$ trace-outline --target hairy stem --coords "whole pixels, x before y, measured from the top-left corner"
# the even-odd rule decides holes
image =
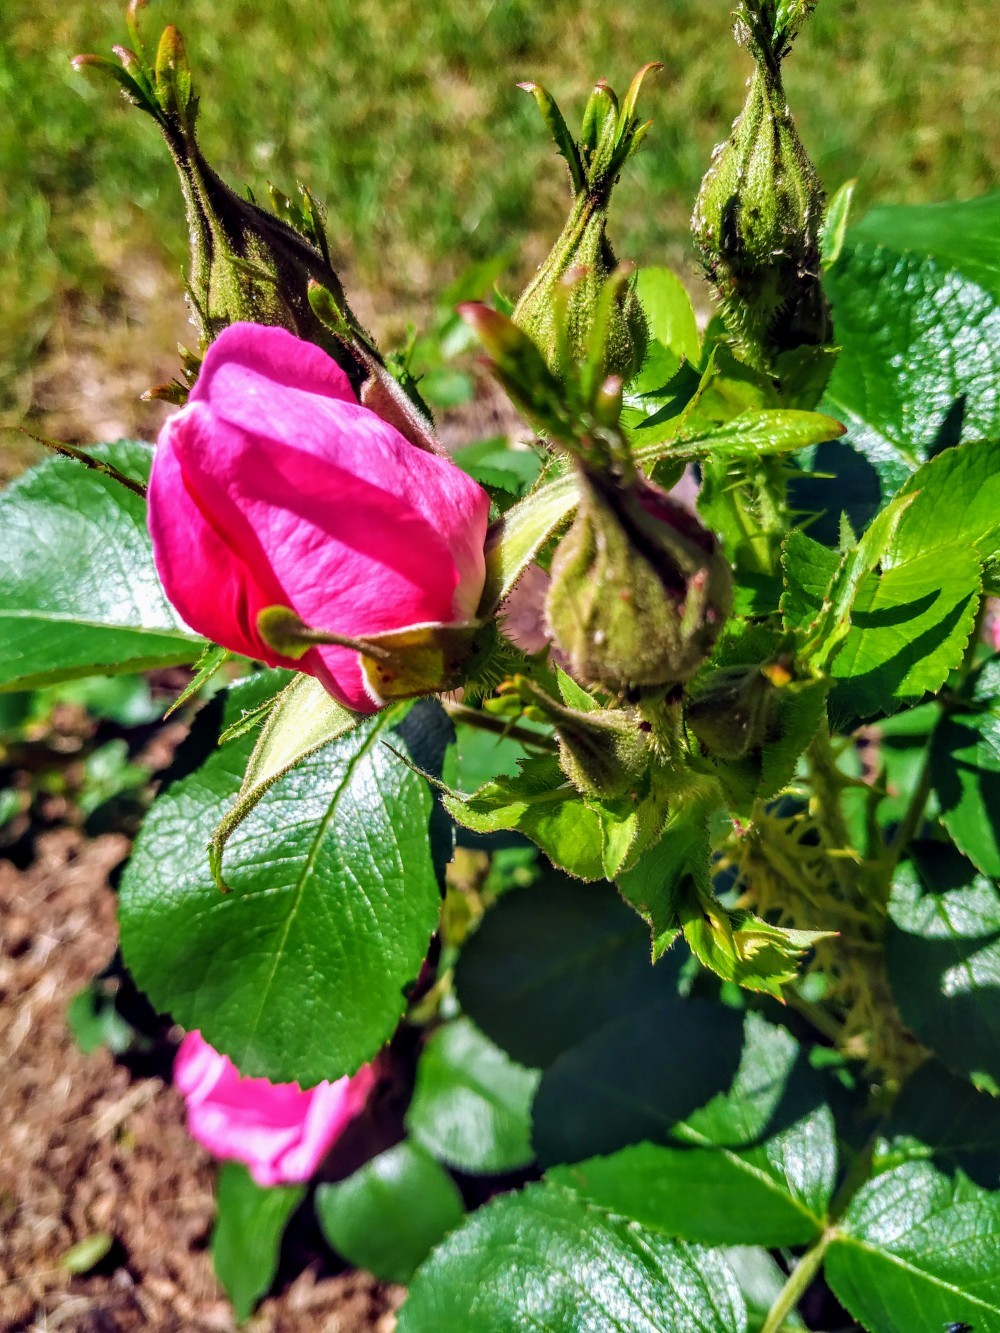
[[[824,1232],[816,1242],[799,1260],[773,1303],[759,1333],[781,1333],[788,1316],[794,1312],[799,1302],[819,1271],[827,1248],[838,1233],[833,1227]]]
[[[557,746],[553,738],[545,734],[512,724],[490,714],[461,704],[442,701],[445,711],[452,721],[494,734],[502,738],[510,738],[523,744],[547,751],[556,752]]]

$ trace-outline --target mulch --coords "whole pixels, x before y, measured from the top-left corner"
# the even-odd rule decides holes
[[[85,1057],[76,1046],[66,1024],[66,1005],[104,968],[116,947],[115,898],[108,878],[128,853],[128,839],[114,833],[87,840],[76,828],[46,830],[35,839],[33,860],[25,870],[0,860],[0,1067],[4,1077],[0,1123],[0,1330],[62,1330],[66,1333],[126,1333],[142,1329],[221,1333],[236,1328],[232,1311],[214,1276],[209,1247],[214,1217],[214,1164],[186,1134],[182,1100],[163,1078],[131,1071],[103,1049]],[[243,1327],[255,1333],[391,1333],[403,1292],[355,1271],[328,1276],[316,1260],[288,1280]],[[99,1232],[112,1235],[115,1242],[98,1267],[85,1275],[71,1273],[60,1263],[71,1247]]]

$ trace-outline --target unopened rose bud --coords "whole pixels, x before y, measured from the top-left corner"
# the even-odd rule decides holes
[[[718,148],[702,183],[691,225],[710,279],[720,299],[724,319],[747,359],[759,369],[772,372],[776,356],[802,346],[828,344],[833,336],[829,310],[820,281],[820,243],[825,193],[797,132],[782,84],[781,63],[810,5],[803,3],[776,7],[772,0],[745,0],[737,14],[736,38],[750,49],[756,63],[745,105],[727,142]]]
[[[350,309],[338,277],[331,264],[319,212],[308,192],[296,203],[273,191],[274,214],[232,191],[207,162],[196,139],[198,104],[181,35],[172,25],[162,33],[153,64],[125,47],[114,48],[122,66],[98,56],[77,56],[73,64],[97,69],[116,78],[128,100],[155,119],[178,169],[186,209],[191,251],[187,293],[204,348],[227,326],[240,322],[281,327],[326,349],[347,372],[357,392],[368,375],[368,367],[351,350],[349,339],[336,337],[315,312],[309,298],[309,283],[317,283],[332,295],[351,333],[364,345],[369,341]],[[129,21],[138,49],[142,50],[134,4],[129,9]]]
[[[512,683],[534,715],[552,724],[556,732],[561,766],[567,777],[580,792],[612,799],[640,783],[650,764],[650,748],[642,720],[630,709],[608,709],[595,707],[590,711],[569,707],[548,695],[535,684],[518,676]]]
[[[620,692],[637,687],[665,686],[689,680],[706,658],[730,610],[732,593],[731,571],[714,535],[692,514],[644,479],[620,488],[611,477],[581,472],[581,495],[576,517],[553,557],[546,611],[555,641],[580,680]]]
[[[685,712],[685,720],[689,729],[712,755],[725,760],[737,760],[766,741],[776,715],[778,701],[775,687],[758,664],[720,669],[712,673],[704,685],[688,703]]]
[[[545,90],[533,82],[520,85],[534,95],[558,148],[569,166],[574,203],[560,237],[515,306],[513,319],[537,344],[554,374],[565,379],[573,365],[587,359],[591,351],[591,337],[602,291],[618,264],[605,229],[612,190],[626,161],[638,148],[649,128],[649,123],[640,124],[634,110],[643,77],[659,65],[648,65],[636,75],[622,106],[603,80],[598,83],[585,110],[580,142],[574,141],[556,104]],[[626,381],[641,367],[648,340],[648,326],[631,277],[615,291],[614,307],[603,331],[603,370],[606,375],[619,375]]]

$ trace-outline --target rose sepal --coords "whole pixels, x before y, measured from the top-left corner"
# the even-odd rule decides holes
[[[316,646],[329,645],[350,648],[359,654],[366,686],[374,702],[381,707],[405,699],[457,689],[483,666],[495,647],[498,637],[494,623],[477,621],[450,623],[429,622],[355,638],[307,626],[290,607],[273,606],[264,608],[257,616],[257,628],[266,645],[284,658],[298,659]]]

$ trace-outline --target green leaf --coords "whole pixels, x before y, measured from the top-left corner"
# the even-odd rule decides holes
[[[468,797],[450,794],[443,798],[443,805],[458,823],[479,833],[489,833],[504,830],[517,830],[536,842],[555,864],[574,876],[586,880],[604,880],[604,830],[600,813],[583,799],[565,777],[556,757],[545,755],[521,760],[515,777],[499,777]]]
[[[656,417],[650,418],[635,432],[633,454],[636,463],[651,475],[660,460],[682,464],[708,457],[752,461],[777,454],[789,453],[842,435],[844,427],[833,418],[816,413],[796,411],[763,411],[745,413],[719,428],[664,442],[655,429]],[[571,472],[543,482],[490,526],[486,544],[486,580],[477,615],[488,616],[513,588],[522,573],[575,508],[578,496],[577,480]],[[672,438],[679,424],[673,420],[667,433]],[[642,435],[648,428],[651,438]]]
[[[1000,301],[1000,194],[996,192],[960,202],[878,207],[871,209],[852,229],[850,235],[854,243],[889,244],[900,253],[911,252],[932,257],[945,267],[961,274]]]
[[[981,562],[989,562],[1000,550],[1000,439],[989,441],[974,440],[946,450],[921,467],[905,484],[898,495],[913,498],[901,518],[890,547],[888,564],[895,565],[947,546],[969,546],[975,550]]]
[[[463,725],[460,721],[456,723],[455,781],[462,791],[476,791],[498,776],[514,776],[518,769],[518,761],[524,757],[525,750],[521,742],[510,737],[492,733],[475,726]]]
[[[239,790],[252,739],[247,735],[217,751],[200,770],[160,795],[147,817],[122,881],[120,911],[123,953],[137,983],[161,1009],[229,1055],[244,1074],[310,1085],[356,1071],[391,1035],[405,1006],[404,988],[417,974],[438,919],[440,899],[429,831],[434,803],[426,781],[394,752],[405,751],[424,770],[433,771],[453,733],[437,703],[423,702],[382,712],[312,754],[272,785],[229,842],[226,860],[227,895],[215,888],[208,862],[207,841]],[[229,702],[230,717],[256,698],[236,689]]]
[[[643,925],[607,884],[581,885],[552,872],[531,887],[508,893],[487,915],[460,955],[454,981],[462,1008],[488,1036],[522,1064],[541,1068],[609,1021],[677,993],[676,969],[666,964],[651,966],[648,935]]]
[[[95,980],[76,994],[66,1008],[66,1023],[79,1050],[88,1056],[103,1046],[116,1056],[124,1053],[138,1040],[136,1031],[119,1011],[115,1002],[115,994],[109,992],[100,980]]]
[[[867,573],[858,581],[850,607],[850,628],[829,670],[836,684],[830,699],[831,718],[843,723],[893,710],[905,701],[939,690],[949,672],[960,664],[975,623],[982,574],[975,549],[949,544],[878,573]],[[783,559],[786,585],[781,605],[787,626],[811,633],[837,575],[838,556],[802,534],[794,534],[785,544]]]
[[[818,1081],[791,1035],[751,1013],[746,1020],[746,1043],[732,1086],[670,1130],[670,1137],[683,1147],[644,1142],[607,1156],[550,1171],[547,1175],[606,1208],[662,1232],[714,1244],[762,1244],[768,1246],[806,1244],[822,1231],[837,1171],[833,1116],[823,1101]]]
[[[862,1188],[849,1207],[825,1256],[824,1274],[838,1299],[871,1333],[908,1333],[917,1329],[941,1329],[953,1324],[967,1324],[978,1333],[1000,1333],[1000,1194],[988,1194],[960,1180],[943,1177],[928,1164],[913,1163],[877,1177]]]
[[[305,1194],[305,1186],[263,1188],[255,1183],[242,1165],[227,1161],[220,1168],[217,1187],[217,1216],[212,1238],[212,1253],[216,1275],[229,1296],[238,1320],[248,1320],[258,1301],[269,1289],[277,1271],[281,1242],[288,1221]]]
[[[770,1253],[762,1247],[732,1246],[721,1251],[739,1284],[747,1306],[749,1333],[759,1333],[771,1308],[787,1281],[787,1275]],[[793,1311],[782,1323],[783,1333],[790,1329],[804,1329],[805,1325],[799,1315]]]
[[[830,199],[826,209],[821,237],[822,266],[824,270],[835,264],[841,255],[846,237],[853,197],[857,182],[851,179],[840,186]]]
[[[900,866],[890,897],[885,961],[896,1004],[905,1024],[955,1072],[973,1078],[984,1076],[1000,1084],[1000,1006],[996,1003],[1000,982],[1000,890],[951,847],[939,844],[917,844],[918,859]]]
[[[544,1165],[577,1161],[644,1140],[665,1140],[674,1125],[730,1083],[740,1058],[742,1024],[738,1012],[723,1007],[676,998],[614,1020],[559,1056],[542,1076],[533,1109],[533,1141],[538,1158]]]
[[[950,1172],[959,1168],[978,1184],[990,1189],[1000,1188],[1000,1101],[951,1073],[935,1060],[929,1060],[914,1073],[904,1086],[883,1129],[884,1140],[877,1155],[877,1166],[881,1169],[914,1159],[932,1159],[941,1168]]]
[[[806,952],[819,940],[832,932],[803,930],[774,925],[743,909],[727,909],[703,900],[685,902],[683,909],[683,933],[690,950],[700,962],[722,979],[754,992],[768,994],[780,1000],[782,987],[794,980]]]
[[[274,701],[249,759],[236,802],[220,822],[211,839],[209,855],[213,874],[221,888],[222,857],[228,840],[270,787],[297,764],[333,740],[346,734],[361,722],[361,716],[348,710],[333,699],[315,678],[301,674],[295,676]]]
[[[501,1196],[471,1216],[418,1271],[399,1317],[397,1333],[509,1333],[515,1329],[557,1330],[561,1333],[665,1333],[746,1333],[746,1313],[740,1289],[724,1260],[716,1254],[667,1239],[609,1215],[552,1185],[533,1185],[520,1193]]]
[[[4,533],[0,559],[0,689],[24,689],[84,675],[132,672],[196,661],[206,644],[185,627],[166,600],[155,571],[143,500],[108,476],[65,458],[52,458],[15,480],[0,496],[0,531]],[[152,451],[147,444],[123,442],[93,451],[135,479],[147,477]]]
[[[503,436],[478,441],[461,447],[452,453],[453,461],[482,485],[498,489],[516,497],[522,497],[537,480],[542,466],[542,459],[535,449],[522,447],[514,448]]]
[[[644,267],[637,274],[636,290],[646,316],[650,338],[675,354],[677,358],[684,358],[697,366],[701,353],[701,342],[695,313],[687,290],[682,282],[671,270],[660,267]]]
[[[1000,877],[1000,737],[1000,660],[992,659],[978,672],[967,687],[968,705],[964,708],[958,706],[945,712],[933,734],[930,752],[931,775],[942,821],[958,847],[983,873],[995,878]]]
[[[765,458],[779,456],[835,439],[844,433],[844,426],[833,417],[812,412],[788,409],[743,412],[721,426],[691,434],[678,434],[679,420],[670,417],[661,422],[658,414],[637,426],[632,433],[633,457],[649,474],[655,476],[657,463],[684,463],[706,459],[717,459],[723,462],[757,462]]]
[[[429,1253],[461,1220],[464,1210],[460,1193],[449,1175],[420,1147],[405,1141],[370,1160],[349,1178],[335,1184],[320,1184],[315,1197],[318,1220],[328,1242],[345,1260],[385,1281],[406,1283]]]
[[[641,856],[633,867],[618,876],[618,887],[625,900],[631,904],[650,928],[654,961],[658,960],[675,940],[682,924],[682,905],[700,891],[707,895],[711,893],[710,850],[707,808],[681,806],[668,816],[661,838]]]
[[[449,1165],[468,1172],[491,1173],[511,1171],[529,1164],[534,1156],[530,1140],[530,1110],[539,1078],[538,1072],[517,1064],[478,1030],[468,1018],[460,1018],[444,1025],[433,1035],[421,1053],[413,1096],[406,1118],[407,1131],[425,1150]]]
[[[882,563],[907,508],[911,506],[915,497],[898,496],[874,518],[859,541],[845,552],[825,594],[820,615],[811,627],[810,638],[802,650],[805,658],[821,666],[827,665],[835,656],[849,632],[862,581]],[[793,552],[802,547],[800,543],[791,547]]]
[[[641,1142],[611,1155],[551,1170],[546,1177],[578,1192],[584,1198],[657,1232],[716,1245],[761,1244],[769,1247],[807,1244],[822,1232],[823,1220],[794,1198],[770,1169],[763,1149],[741,1153],[718,1149],[682,1149]]]
[[[824,405],[849,424],[851,444],[868,459],[887,487],[892,487],[929,456],[950,414],[958,403],[958,439],[993,438],[1000,432],[1000,265],[1000,193],[964,204],[950,204],[933,213],[925,209],[879,209],[850,231],[841,258],[826,276],[841,353]],[[974,261],[966,254],[967,226],[972,229]]]

